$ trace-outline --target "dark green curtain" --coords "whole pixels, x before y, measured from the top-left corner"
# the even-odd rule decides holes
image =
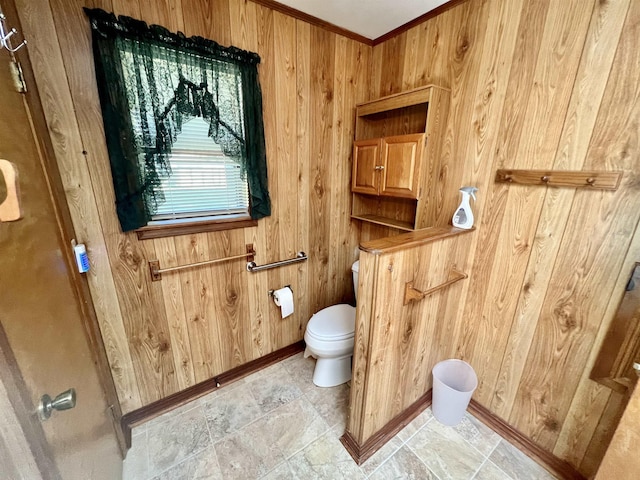
[[[160,173],[170,173],[171,148],[185,120],[196,115],[209,121],[209,135],[221,147],[225,154],[239,164],[248,182],[251,218],[258,219],[270,215],[271,208],[268,188],[265,143],[262,110],[262,98],[257,69],[260,59],[257,54],[230,47],[223,47],[212,41],[199,37],[186,37],[181,33],[174,34],[162,27],[122,16],[118,17],[102,10],[84,8],[91,23],[96,74],[116,198],[116,207],[122,230],[127,231],[146,225],[163,199],[160,183]]]

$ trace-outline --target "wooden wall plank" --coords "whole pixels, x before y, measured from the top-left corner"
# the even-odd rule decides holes
[[[334,152],[328,160],[333,179],[330,192],[329,246],[331,252],[339,252],[344,250],[349,238],[348,230],[350,213],[349,207],[351,176],[351,164],[346,159],[350,158],[347,152],[351,150],[353,142],[353,127],[349,128],[354,122],[354,112],[350,109],[345,112],[345,101],[348,96],[347,91],[350,73],[347,66],[351,60],[348,56],[348,45],[350,41],[344,37],[338,37],[335,42],[334,57],[333,100],[334,104],[332,124],[333,124],[331,144]],[[329,256],[327,267],[328,271],[328,289],[330,297],[343,299],[348,291],[347,264],[349,258],[348,254],[344,255]]]
[[[249,314],[251,325],[251,333],[252,358],[258,358],[270,352],[271,346],[269,328],[269,297],[266,293],[269,289],[266,275],[248,275],[248,285],[247,298],[250,309]],[[249,1],[235,1],[230,3],[230,22],[232,35],[231,40],[233,45],[251,51],[258,51],[257,5]],[[244,229],[245,243],[254,245],[254,249],[257,253],[256,260],[258,264],[266,262],[267,249],[266,242],[266,222],[258,222],[257,228]],[[264,61],[259,67],[260,78],[265,78]]]
[[[354,436],[361,446],[366,439],[364,435],[364,416],[366,409],[365,405],[368,388],[369,371],[372,364],[370,354],[370,349],[374,308],[373,300],[377,295],[377,276],[379,256],[362,251],[360,258],[360,264],[358,290],[358,307],[356,313],[354,348],[350,397],[350,410],[347,420],[347,430]]]
[[[311,109],[313,113],[311,121],[311,130],[318,133],[311,138],[312,154],[310,160],[310,209],[313,213],[310,222],[310,236],[316,240],[311,247],[311,264],[309,269],[310,281],[309,287],[313,296],[309,310],[314,313],[330,304],[329,299],[330,294],[328,265],[330,257],[330,231],[331,211],[330,197],[333,186],[330,168],[333,151],[332,139],[333,135],[334,83],[335,59],[335,37],[322,29],[311,26],[311,43],[314,47],[311,51]]]
[[[276,77],[277,73],[275,51],[275,34],[274,19],[276,12],[261,6],[257,6],[257,24],[258,52],[262,58],[260,75],[263,94],[263,111],[268,167],[270,173],[269,184],[270,195],[272,200],[272,215],[267,223],[264,232],[267,257],[264,259],[264,263],[278,261],[286,258],[280,248],[281,244],[280,237],[287,234],[280,229],[280,222],[281,212],[286,210],[287,206],[281,202],[280,184],[277,173],[278,169],[277,149],[278,145],[277,108],[276,94],[277,88]],[[269,345],[280,342],[284,338],[282,329],[277,327],[282,323],[280,311],[270,298],[267,307],[267,323],[269,335],[268,340]],[[287,284],[282,269],[274,269],[266,272],[253,274],[262,277],[268,290],[280,288]],[[261,297],[266,293],[260,292]]]
[[[161,284],[163,292],[164,307],[167,314],[167,318],[174,362],[176,379],[180,389],[188,388],[196,383],[189,335],[183,300],[182,284],[178,273],[172,273],[163,276]],[[175,243],[172,237],[153,239],[155,253],[164,260],[161,268],[179,266]]]
[[[492,411],[502,416],[506,416],[514,398],[524,367],[526,357],[523,353],[528,352],[536,323],[530,320],[539,316],[553,266],[575,193],[575,189],[547,189],[524,280],[524,287],[521,292],[509,340],[505,352],[491,405]],[[568,109],[561,139],[555,155],[553,169],[580,170],[583,165],[598,110],[606,85],[629,2],[623,1],[596,4],[592,16],[574,89]]]
[[[161,25],[172,31],[182,31],[184,27],[182,0],[139,0],[140,9],[138,14],[143,17],[148,24],[156,24]],[[136,16],[138,12],[133,11],[129,14]],[[126,2],[131,5],[137,2]]]
[[[292,258],[303,248],[298,245],[298,202],[288,200],[299,197],[297,142],[297,104],[294,100],[297,94],[296,53],[296,20],[278,12],[273,13],[273,62],[275,69],[274,109],[276,113],[275,128],[278,133],[275,148],[275,157],[277,164],[272,177],[277,184],[278,200],[278,251],[280,256],[277,260]],[[282,319],[278,309],[273,309],[276,313],[273,321],[280,323],[282,336],[279,342],[284,345],[293,343],[304,335],[303,324],[307,321],[301,318],[301,311],[296,311],[289,317]],[[300,264],[275,270],[272,275],[278,275],[279,281],[272,288],[276,289],[291,284],[295,306],[303,297],[299,297],[299,272],[307,270],[308,264]]]
[[[311,26],[307,23],[296,20],[296,77],[297,131],[296,146],[298,162],[296,170],[297,174],[298,196],[302,199],[310,199],[311,118],[314,113],[311,109]],[[313,293],[311,289],[312,282],[309,273],[309,265],[298,267],[298,291],[295,297],[298,302],[297,306],[304,331],[311,315],[310,306]],[[309,254],[311,246],[310,225],[311,209],[308,201],[298,201],[297,233],[297,244],[301,250]]]
[[[185,1],[181,9],[184,20],[185,34],[189,36],[196,35],[213,40],[224,46],[230,45],[231,41],[230,10],[230,0],[199,0],[194,2]],[[175,0],[164,0],[172,2]]]
[[[241,259],[236,261],[223,262],[212,266],[211,271],[212,303],[215,314],[212,318],[212,324],[217,327],[211,330],[214,339],[217,334],[220,342],[213,347],[220,351],[220,357],[221,363],[215,373],[222,373],[253,359],[251,344],[251,322],[249,314],[249,306],[246,301],[248,288],[248,273],[246,269],[246,262]],[[228,231],[208,233],[208,255],[210,259],[222,258],[238,255],[245,252],[244,239],[244,233],[238,229]]]
[[[210,334],[213,327],[209,325],[215,322],[214,311],[211,304],[214,300],[212,296],[212,289],[210,272],[207,266],[193,269],[187,269],[179,272],[188,332],[190,340],[192,361],[196,383],[201,382],[221,372],[222,361],[214,352],[219,352],[220,336]],[[179,265],[201,262],[211,259],[208,254],[208,240],[205,234],[192,235],[175,237],[176,259]]]

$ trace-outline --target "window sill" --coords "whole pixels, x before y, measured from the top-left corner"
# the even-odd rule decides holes
[[[139,240],[143,240],[173,236],[186,235],[208,232],[219,231],[257,226],[257,220],[253,220],[247,215],[239,215],[237,216],[228,217],[217,219],[208,219],[178,222],[172,221],[160,222],[137,229],[136,232]]]

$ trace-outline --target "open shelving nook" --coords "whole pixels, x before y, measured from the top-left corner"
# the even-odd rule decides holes
[[[429,85],[423,87],[360,104],[356,108],[356,124],[353,157],[352,190],[352,219],[381,225],[404,231],[412,231],[434,225],[433,196],[441,152],[443,134],[447,119],[449,103],[449,90],[435,85]]]

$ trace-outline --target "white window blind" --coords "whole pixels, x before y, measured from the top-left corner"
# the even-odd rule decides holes
[[[171,175],[161,176],[162,190],[166,200],[159,205],[153,220],[164,220],[208,216],[247,213],[249,203],[247,181],[242,178],[240,165],[224,155],[220,146],[208,135],[209,123],[204,118],[194,117],[186,121],[182,126],[182,130],[173,145],[170,157]]]

